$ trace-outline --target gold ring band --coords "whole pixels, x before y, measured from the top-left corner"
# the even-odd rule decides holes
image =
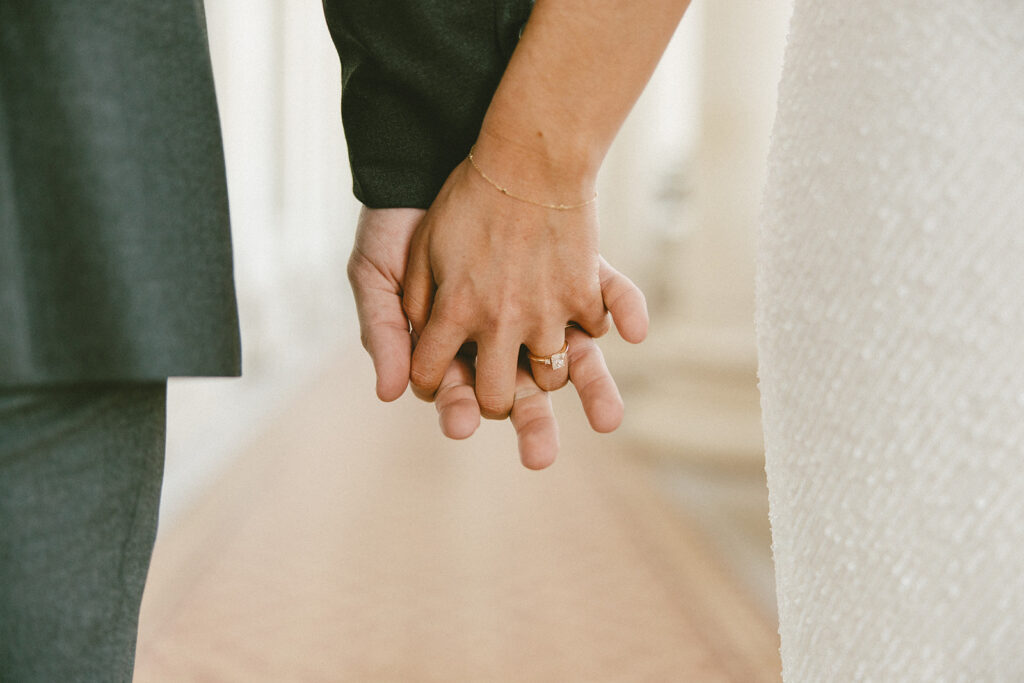
[[[528,352],[528,357],[530,361],[551,366],[551,369],[555,370],[563,368],[567,362],[568,342],[565,341],[561,350],[558,352],[549,356],[536,356]]]

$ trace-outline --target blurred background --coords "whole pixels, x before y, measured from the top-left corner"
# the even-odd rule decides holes
[[[480,681],[779,680],[777,637],[753,327],[754,254],[764,168],[790,3],[747,0],[696,1],[606,160],[600,181],[602,253],[646,291],[651,312],[651,335],[639,348],[609,336],[601,344],[627,404],[626,421],[612,436],[591,434],[571,388],[554,396],[562,431],[562,453],[553,469],[534,474],[519,467],[509,423],[486,423],[468,442],[448,442],[438,431],[433,407],[408,395],[388,406],[376,401],[370,360],[362,351],[345,269],[359,207],[352,195],[339,111],[340,69],[318,3],[205,0],[225,140],[244,351],[244,380],[172,380],[162,524],[142,614],[137,681]]]

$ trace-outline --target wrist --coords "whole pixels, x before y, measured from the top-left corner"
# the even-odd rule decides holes
[[[493,132],[485,123],[474,147],[474,164],[481,175],[496,188],[515,198],[528,198],[531,203],[546,205],[581,205],[589,202],[595,195],[596,179],[601,159],[584,145],[537,131],[526,133],[503,129],[501,133]]]

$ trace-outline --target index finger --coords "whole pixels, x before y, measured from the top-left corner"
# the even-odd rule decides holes
[[[414,393],[421,399],[432,400],[444,376],[466,339],[465,333],[461,326],[447,314],[444,302],[440,301],[434,308],[423,332],[417,339],[412,354],[409,377]]]

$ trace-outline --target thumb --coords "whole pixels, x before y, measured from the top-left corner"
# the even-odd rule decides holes
[[[372,360],[377,377],[376,392],[382,401],[394,401],[403,394],[408,384],[412,347],[408,321],[403,313],[401,297],[371,265],[363,267],[350,265],[350,276],[359,320],[361,341]]]

